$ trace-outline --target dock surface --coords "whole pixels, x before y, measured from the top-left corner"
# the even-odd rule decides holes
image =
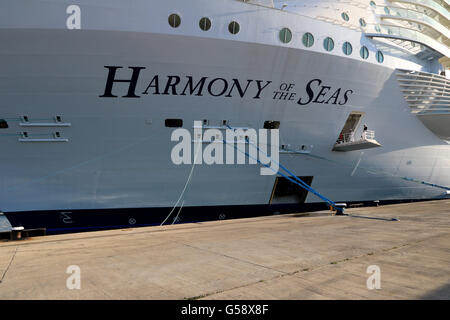
[[[450,199],[415,203],[346,209],[346,213],[354,216],[328,216],[329,212],[314,213],[310,215],[296,214],[211,222],[38,237],[25,240],[0,242],[0,299],[450,299]],[[67,289],[68,266],[79,266],[81,289]],[[379,266],[381,288],[369,290],[367,280],[373,274],[367,273],[368,266]],[[401,221],[387,221],[394,217]]]

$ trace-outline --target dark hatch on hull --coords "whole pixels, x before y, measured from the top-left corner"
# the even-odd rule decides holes
[[[268,204],[282,204],[295,203],[300,204],[304,203],[308,194],[308,191],[298,185],[283,177],[277,177],[275,181],[273,189],[271,198]],[[313,180],[313,176],[306,176],[304,177],[297,177],[299,178],[308,185],[310,186]]]

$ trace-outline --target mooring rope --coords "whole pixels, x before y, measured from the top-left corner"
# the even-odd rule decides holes
[[[335,202],[327,198],[308,185],[288,169],[280,163],[274,160],[266,154],[261,151],[259,147],[250,142],[248,138],[246,140],[249,145],[253,145],[258,151],[266,157],[272,162],[276,164],[282,169],[293,177],[286,175],[279,170],[278,171],[263,163],[258,159],[253,157],[248,153],[239,149],[234,143],[233,146],[236,150],[244,154],[249,158],[254,160],[261,165],[268,168],[276,174],[278,174],[295,184],[308,191],[309,191],[334,208],[336,211],[342,212],[343,208],[337,206]],[[230,130],[236,130],[228,125],[227,126]],[[222,141],[227,145],[229,144],[224,140]]]

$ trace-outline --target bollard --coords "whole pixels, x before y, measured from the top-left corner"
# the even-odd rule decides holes
[[[11,240],[21,240],[22,238],[22,232],[24,229],[24,227],[13,227],[11,230]]]
[[[336,205],[335,203],[336,215],[344,215],[344,208],[348,205],[345,203],[337,203]]]

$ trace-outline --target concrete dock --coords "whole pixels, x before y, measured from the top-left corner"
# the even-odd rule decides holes
[[[328,216],[329,210],[319,213],[282,215],[256,218],[156,227],[129,229],[40,237],[15,242],[9,241],[0,242],[0,299],[450,299],[450,200],[434,201],[363,208],[346,209],[346,213],[354,216]],[[79,266],[81,288],[68,290],[66,280],[74,275],[66,273],[68,266]],[[376,274],[366,273],[369,266],[379,268],[380,289],[368,290],[367,279]],[[387,221],[396,217],[401,221]],[[386,219],[369,219],[355,216]]]

